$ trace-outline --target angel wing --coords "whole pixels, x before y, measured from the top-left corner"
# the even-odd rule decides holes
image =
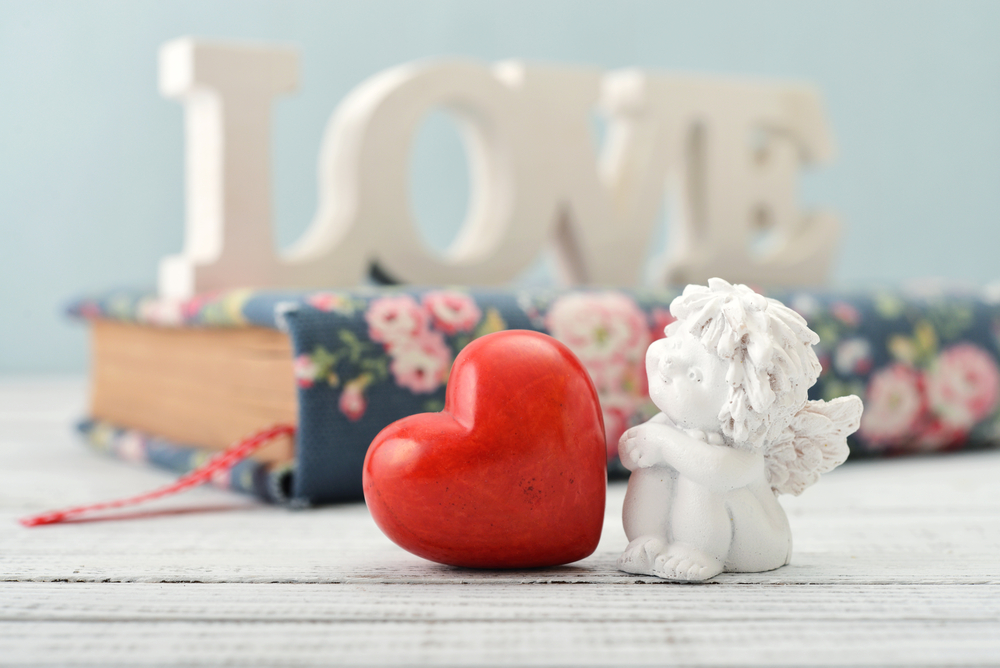
[[[808,402],[796,416],[780,438],[770,444],[765,453],[765,459],[770,484],[776,494],[799,494],[818,480],[820,476],[843,463],[849,454],[846,437],[858,429],[863,408],[860,398],[852,395],[827,402],[821,400]]]

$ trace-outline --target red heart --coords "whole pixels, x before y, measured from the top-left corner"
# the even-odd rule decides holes
[[[456,359],[448,382],[444,412],[413,415],[393,423],[380,432],[367,451],[363,473],[364,498],[376,523],[391,540],[410,552],[433,561],[456,566],[488,568],[515,568],[549,566],[580,560],[595,551],[603,527],[606,487],[606,448],[602,414],[596,391],[584,367],[568,348],[551,337],[532,331],[510,330],[487,335],[469,344]]]

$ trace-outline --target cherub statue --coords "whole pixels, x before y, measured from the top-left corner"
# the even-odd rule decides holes
[[[669,307],[677,320],[666,327],[666,338],[653,342],[646,354],[650,398],[662,412],[645,423],[625,431],[619,443],[620,460],[631,472],[623,512],[624,528],[630,543],[617,562],[620,570],[681,581],[703,581],[723,572],[757,572],[775,569],[790,562],[792,541],[788,520],[776,497],[782,493],[798,494],[848,458],[847,436],[858,428],[863,405],[856,395],[828,401],[807,401],[807,393],[822,369],[812,348],[820,339],[798,314],[777,301],[755,293],[747,287],[715,278],[706,287],[691,285]]]

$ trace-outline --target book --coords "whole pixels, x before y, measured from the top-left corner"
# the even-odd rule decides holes
[[[625,475],[617,459],[617,440],[627,428],[651,418],[656,412],[646,393],[644,351],[672,320],[668,307],[678,290],[387,288],[368,288],[294,292],[237,290],[175,302],[140,293],[114,293],[75,301],[68,311],[91,324],[93,347],[91,409],[80,430],[94,446],[123,458],[151,463],[184,472],[241,437],[280,421],[297,425],[296,439],[272,444],[217,482],[271,501],[308,505],[361,499],[361,465],[369,443],[384,426],[410,414],[441,410],[450,366],[458,352],[474,338],[513,327],[548,333],[566,344],[582,361],[596,384],[604,415],[610,475]],[[852,457],[961,449],[994,445],[1000,432],[999,305],[979,293],[916,295],[895,291],[870,291],[852,294],[800,290],[773,294],[801,314],[822,338],[816,349],[825,370],[809,397],[828,399],[859,394],[867,404],[860,431],[850,441]]]
[[[283,332],[259,326],[221,328],[199,327],[154,327],[102,318],[92,323],[92,367],[91,418],[179,443],[193,443],[210,450],[221,449],[264,425],[275,423],[296,423],[296,400],[290,339]],[[253,457],[264,462],[290,461],[295,456],[291,439],[283,439],[263,447]]]

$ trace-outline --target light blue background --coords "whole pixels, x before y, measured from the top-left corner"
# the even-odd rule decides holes
[[[217,1],[189,0],[169,2],[0,2],[0,373],[83,371],[87,362],[85,329],[61,317],[62,303],[75,294],[118,286],[153,286],[158,258],[182,247],[182,109],[157,95],[157,46],[180,35],[279,41],[301,46],[301,91],[277,103],[273,134],[273,175],[278,242],[286,246],[306,227],[315,206],[315,163],[322,130],[336,103],[356,84],[381,69],[415,58],[455,53],[490,60],[514,57],[562,62],[812,79],[822,90],[840,151],[835,163],[805,178],[802,199],[838,210],[847,228],[834,274],[836,284],[898,283],[928,275],[982,283],[1000,276],[1000,39],[1000,2],[628,2],[622,1],[394,2]],[[414,204],[428,240],[444,246],[464,213],[466,180],[460,143],[448,122],[434,117],[419,135],[415,150]]]

